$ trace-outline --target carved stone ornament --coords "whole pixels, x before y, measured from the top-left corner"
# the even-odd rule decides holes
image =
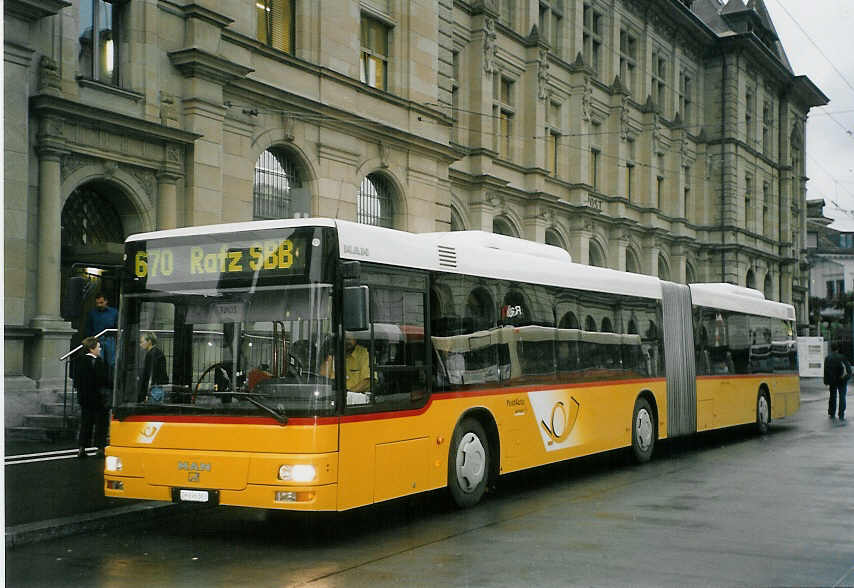
[[[155,188],[157,184],[155,173],[150,170],[139,168],[132,168],[128,170],[132,176],[138,181],[149,198],[153,197]]]
[[[167,144],[165,150],[166,160],[168,163],[179,164],[181,163],[181,155],[180,146],[173,144]]]
[[[39,67],[39,91],[44,94],[48,94],[57,96],[61,94],[61,89],[59,69],[56,61],[48,56],[44,55],[40,58]]]
[[[50,118],[45,119],[43,126],[44,134],[49,137],[56,138],[63,137],[64,126],[63,121],[57,118],[50,117]]]
[[[629,97],[625,94],[621,97],[620,112],[620,136],[622,140],[628,139],[629,133]]]
[[[483,48],[483,68],[485,73],[492,73],[494,70],[494,64],[496,52],[496,37],[494,20],[490,18],[486,18],[484,27]]]
[[[117,161],[109,160],[104,162],[103,166],[104,170],[103,172],[104,176],[108,178],[112,178],[115,174],[119,167]]]
[[[657,153],[661,140],[661,134],[662,130],[658,113],[653,112],[652,117],[651,135],[652,151],[653,153]]]
[[[693,157],[692,157],[689,149],[690,145],[687,137],[687,133],[683,132],[680,144],[680,150],[681,162],[683,167],[690,165],[693,161]]]
[[[73,153],[68,155],[63,156],[61,162],[61,172],[60,170],[61,181],[63,182],[70,176],[79,169],[85,166],[94,164],[96,160],[92,158]]]
[[[382,168],[389,168],[389,163],[390,151],[388,146],[386,143],[380,142],[378,146],[379,156]]]
[[[553,225],[554,217],[554,213],[551,209],[547,208],[542,208],[544,209],[540,209],[540,218],[550,225]]]
[[[295,136],[294,132],[296,119],[289,113],[284,112],[282,116],[283,135],[285,140],[291,142],[294,140]]]
[[[586,75],[584,87],[582,93],[582,119],[588,122],[591,121],[592,92],[592,85],[589,76]]]
[[[504,209],[504,201],[502,197],[498,193],[492,192],[488,192],[486,195],[486,201],[492,206],[497,209]]]
[[[538,97],[542,100],[546,99],[548,95],[549,65],[548,60],[548,53],[546,49],[541,48],[539,51],[538,60]]]

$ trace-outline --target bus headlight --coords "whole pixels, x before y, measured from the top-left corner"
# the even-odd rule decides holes
[[[122,461],[120,457],[114,456],[107,456],[105,462],[105,467],[106,471],[112,471],[116,472],[118,471],[122,471],[123,467]]]
[[[315,466],[308,464],[301,464],[291,465],[289,464],[280,466],[278,473],[278,479],[284,481],[291,481],[304,483],[314,481],[316,474]]]

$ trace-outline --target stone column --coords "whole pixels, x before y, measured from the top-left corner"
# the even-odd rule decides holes
[[[166,229],[177,228],[177,192],[176,183],[180,176],[173,172],[160,170],[157,175],[158,185],[157,215],[156,222],[156,229]]]
[[[577,263],[584,264],[589,264],[589,253],[590,241],[593,237],[592,224],[587,220],[583,218],[571,219],[570,235],[568,246],[572,260]]]
[[[677,244],[671,247],[670,266],[671,264],[671,281],[684,284],[687,283],[687,270],[688,250],[686,246],[681,244]]]
[[[40,388],[61,386],[64,380],[64,365],[58,358],[69,350],[70,339],[73,332],[69,324],[60,317],[59,301],[62,285],[60,281],[60,257],[61,253],[60,232],[61,203],[60,192],[60,158],[63,152],[48,145],[39,147],[39,180],[38,239],[39,245],[36,302],[36,313],[31,322],[31,326],[39,331],[36,337],[33,350],[29,358],[25,358],[29,365],[28,372],[37,380]],[[48,127],[59,128],[55,123],[47,122]]]
[[[630,242],[628,234],[624,229],[618,228],[611,232],[608,255],[610,261],[609,266],[620,271],[626,271],[627,263],[626,264],[627,250]]]

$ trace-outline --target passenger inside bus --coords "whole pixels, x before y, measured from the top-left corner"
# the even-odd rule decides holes
[[[370,390],[370,361],[367,349],[356,341],[352,333],[345,333],[345,341],[346,383],[348,395],[347,404],[365,404],[369,402],[368,394]],[[321,366],[320,374],[334,380],[335,376],[334,364],[331,352]]]

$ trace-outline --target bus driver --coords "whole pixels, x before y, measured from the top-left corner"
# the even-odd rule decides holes
[[[364,346],[358,344],[352,334],[348,333],[345,336],[346,370],[346,383],[347,391],[364,394],[370,392],[370,362],[368,352]],[[335,379],[333,359],[330,354],[321,369],[321,374],[330,378]]]

